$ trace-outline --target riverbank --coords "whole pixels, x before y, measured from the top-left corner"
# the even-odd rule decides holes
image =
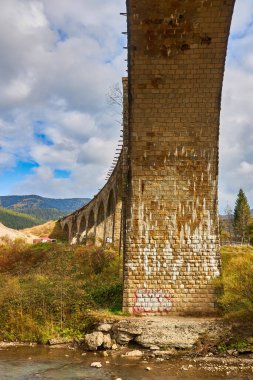
[[[159,380],[184,380],[218,380],[222,379],[233,380],[243,380],[252,378],[253,358],[249,357],[241,358],[208,356],[171,356],[167,359],[160,357],[150,357],[146,354],[151,351],[147,349],[143,350],[143,356],[127,356],[126,353],[131,352],[130,348],[124,347],[108,352],[106,357],[103,351],[93,352],[85,352],[76,347],[59,347],[40,345],[35,346],[17,347],[7,347],[0,349],[0,367],[1,379],[16,380],[38,379],[43,380],[49,379],[54,380],[68,380],[72,379],[79,380],[87,379],[92,380],[156,380],[159,376]],[[99,368],[91,366],[93,362],[102,364]]]

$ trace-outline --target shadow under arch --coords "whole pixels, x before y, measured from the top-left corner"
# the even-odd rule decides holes
[[[105,210],[104,203],[105,202],[101,201],[98,208],[97,215],[96,235],[96,244],[98,245],[102,245],[104,244],[105,236]]]
[[[114,241],[114,220],[116,203],[114,191],[112,188],[109,193],[106,210],[106,225],[105,229],[106,233],[105,234],[105,242],[108,243],[113,243]]]
[[[89,240],[89,243],[95,242],[96,229],[95,222],[95,215],[93,209],[91,209],[91,210],[88,217],[87,228],[87,235],[86,233],[87,239],[87,243]]]
[[[82,242],[84,238],[85,239],[87,231],[86,229],[87,227],[87,221],[85,215],[82,215],[79,225],[79,238],[80,242]]]
[[[64,241],[66,241],[64,240],[69,241],[70,237],[70,230],[69,225],[70,224],[66,223],[63,228],[63,234],[62,238]]]

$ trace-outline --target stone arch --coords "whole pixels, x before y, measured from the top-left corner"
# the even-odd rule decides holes
[[[81,241],[85,238],[87,230],[86,231],[87,227],[87,219],[85,214],[83,214],[80,219],[79,226],[79,231],[80,241],[83,242]]]
[[[115,196],[113,188],[112,188],[109,193],[106,210],[106,232],[105,241],[108,243],[113,243],[114,237],[114,223],[115,203]]]
[[[79,239],[78,234],[78,229],[77,222],[75,218],[73,218],[70,231],[70,239],[72,244],[74,244],[78,243]]]
[[[114,191],[112,188],[109,193],[107,204],[107,217],[111,215],[114,212],[115,208],[115,198]]]
[[[68,223],[64,223],[66,224],[63,226],[63,240],[69,241],[70,237],[70,231]]]
[[[104,203],[105,202],[101,201],[98,208],[97,213],[96,237],[96,241],[97,245],[101,245],[104,243],[105,225],[105,210]]]
[[[89,241],[90,242],[94,242],[95,240],[96,229],[95,222],[95,214],[93,209],[91,209],[89,213],[87,224],[87,238]]]

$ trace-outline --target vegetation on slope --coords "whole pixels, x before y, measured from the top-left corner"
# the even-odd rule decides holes
[[[122,270],[120,257],[113,249],[82,245],[70,246],[64,243],[27,245],[20,240],[13,242],[3,239],[0,243],[0,339],[12,340],[45,342],[50,338],[58,336],[81,337],[93,320],[91,316],[95,313],[120,312],[122,304]],[[252,320],[253,314],[253,248],[249,246],[234,247],[228,246],[222,248],[222,277],[217,281],[220,290],[219,303],[226,317],[238,318],[242,321]],[[45,227],[54,230],[55,225],[51,224]]]
[[[63,212],[53,208],[34,208],[28,209],[30,208],[26,208],[22,209],[16,209],[19,213],[23,213],[34,217],[41,220],[41,221],[58,220],[64,216],[68,214],[68,212]]]
[[[11,210],[0,207],[0,222],[6,226],[7,227],[19,230],[20,229],[26,228],[41,224],[43,223],[43,220],[38,219],[32,216],[21,213]]]
[[[36,195],[14,195],[12,196],[0,196],[0,206],[17,210],[28,209],[56,209],[60,211],[69,213],[81,207],[90,200],[87,198],[79,198],[61,199],[47,198]]]
[[[229,318],[234,318],[241,321],[252,320],[253,316],[253,246],[224,246],[221,251],[222,257],[222,274],[218,282],[220,289],[219,303],[223,310],[225,316]]]
[[[82,334],[90,321],[89,317],[91,310],[120,310],[122,301],[122,280],[120,259],[117,253],[110,249],[80,246],[71,246],[64,244],[38,244],[29,246],[21,241],[9,242],[5,241],[0,242],[0,306],[1,310],[0,317],[0,339],[12,340],[45,342],[50,338],[56,336],[78,336]]]

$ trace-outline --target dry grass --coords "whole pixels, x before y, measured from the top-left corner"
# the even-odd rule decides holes
[[[29,228],[23,229],[22,232],[26,234],[30,234],[34,235],[38,237],[43,237],[50,236],[54,230],[56,226],[57,221],[49,221],[44,224],[36,226]]]
[[[229,254],[238,254],[249,253],[253,253],[253,246],[249,245],[226,245],[221,247],[221,253],[224,254],[228,253]]]

